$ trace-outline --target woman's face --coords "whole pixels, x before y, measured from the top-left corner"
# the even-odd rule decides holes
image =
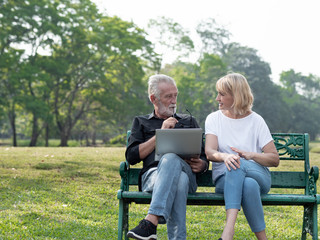
[[[234,102],[234,98],[233,97],[230,93],[224,92],[218,92],[218,94],[216,98],[216,102],[217,100],[219,104],[219,109],[222,110],[231,110]]]

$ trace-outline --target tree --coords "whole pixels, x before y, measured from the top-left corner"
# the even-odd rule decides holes
[[[66,146],[72,129],[83,114],[97,110],[106,112],[106,115],[111,115],[115,117],[115,113],[119,113],[123,117],[127,111],[121,111],[119,108],[124,106],[130,108],[128,103],[136,93],[138,87],[144,73],[142,66],[149,67],[143,60],[156,63],[158,60],[157,56],[153,53],[150,42],[145,39],[145,33],[132,23],[126,22],[116,17],[108,17],[98,14],[95,7],[93,7],[89,1],[81,1],[79,5],[66,3],[66,9],[62,10],[67,13],[68,19],[72,19],[69,25],[64,26],[62,30],[64,33],[61,37],[61,44],[54,47],[52,61],[61,64],[59,73],[51,69],[46,69],[51,73],[54,83],[53,105],[56,122],[61,136],[61,146]],[[73,11],[67,10],[72,7]],[[93,104],[95,102],[100,104]]]
[[[320,78],[315,76],[311,74],[308,75],[310,76],[304,76],[300,73],[297,73],[292,69],[288,71],[283,71],[280,76],[280,83],[289,91],[293,94],[299,94],[304,96],[308,99],[312,101],[315,100],[320,97]]]
[[[4,48],[0,57],[0,96],[1,100],[0,103],[2,106],[2,113],[8,117],[13,137],[13,146],[17,146],[16,118],[16,110],[19,105],[19,98],[21,95],[21,84],[19,74],[20,65],[19,64],[23,51],[20,51],[12,49],[4,50]]]
[[[187,58],[194,52],[195,48],[193,40],[190,37],[190,32],[172,19],[164,17],[160,17],[156,19],[151,19],[148,24],[148,32],[152,32],[154,36],[156,36],[154,40],[155,44],[155,49],[159,51],[162,58],[168,57],[167,52],[170,52],[170,57],[175,56],[175,60],[181,61],[182,59]]]
[[[177,62],[171,65],[167,65],[162,71],[167,74],[175,78],[179,92],[178,101],[178,111],[195,116],[200,126],[204,127],[204,123],[207,115],[213,111],[217,106],[215,99],[216,95],[215,84],[222,74],[226,72],[226,66],[218,55],[210,54],[204,54],[203,58],[196,64]]]
[[[25,109],[32,114],[32,133],[30,146],[35,146],[41,130],[38,123],[39,118],[47,122],[49,109],[46,104],[49,90],[46,85],[47,76],[39,68],[38,64],[40,55],[39,52],[45,52],[49,53],[50,45],[56,41],[56,37],[55,33],[57,28],[55,24],[58,16],[55,10],[57,6],[57,3],[47,0],[36,1],[34,0],[22,1],[16,2],[8,1],[1,6],[0,15],[1,25],[4,30],[1,40],[1,57],[4,62],[10,62],[9,68],[1,67],[2,72],[8,70],[6,74],[3,75],[6,87],[3,92],[8,94],[14,84],[19,90],[15,89],[16,100],[18,99]],[[14,122],[15,116],[14,110],[15,104],[10,104],[9,118],[13,129],[13,138],[16,138]],[[12,71],[17,77],[17,81],[8,76]],[[19,57],[15,54],[9,54],[13,52],[20,52]],[[8,101],[12,101],[14,98],[8,95]],[[18,85],[14,83],[18,81]]]
[[[11,113],[13,113],[18,99],[24,108],[32,114],[32,134],[30,145],[34,146],[42,129],[46,128],[48,133],[48,123],[53,115],[60,134],[61,146],[66,146],[72,130],[75,125],[86,113],[104,110],[108,116],[117,117],[119,125],[124,125],[120,120],[124,122],[126,111],[117,112],[117,108],[137,109],[128,103],[141,94],[140,88],[145,69],[151,69],[159,66],[159,58],[153,51],[151,43],[145,39],[146,33],[131,23],[123,21],[116,17],[103,16],[98,11],[95,5],[88,0],[65,0],[57,1],[43,0],[39,1],[31,0],[30,1],[10,2],[4,3],[0,13],[1,23],[5,30],[1,42],[1,58],[6,62],[14,62],[14,64],[3,66],[1,77],[8,83],[2,94],[7,96],[11,92],[18,94],[17,98],[7,97],[12,102]],[[19,66],[17,83],[10,79],[8,73],[8,66]],[[14,52],[17,47],[22,49],[18,59],[8,52]],[[13,122],[16,114],[11,114]],[[39,125],[40,120],[44,125]]]
[[[229,70],[243,74],[247,79],[255,97],[253,109],[264,117],[271,131],[284,131],[286,123],[290,117],[289,115],[289,110],[285,107],[285,103],[282,99],[281,94],[280,87],[270,80],[271,70],[270,65],[261,59],[256,50],[252,48],[242,46],[237,43],[230,43],[227,48],[225,55],[223,55],[222,59],[228,66]]]
[[[319,93],[320,95],[319,86],[319,78],[312,75],[304,76],[300,73],[296,73],[292,68],[291,70],[282,72],[280,76],[280,82],[284,87],[284,91],[283,98],[286,103],[286,107],[290,109],[290,120],[287,124],[290,131],[299,132],[308,132],[310,136],[311,140],[315,140],[319,130],[320,125],[318,120],[320,117],[320,108]]]
[[[206,20],[204,20],[198,24],[197,28],[196,29],[197,32],[200,37],[202,43],[201,54],[217,54],[220,56],[224,55],[226,51],[227,44],[231,35],[230,32],[223,27],[218,24],[217,23],[214,18],[210,18]]]

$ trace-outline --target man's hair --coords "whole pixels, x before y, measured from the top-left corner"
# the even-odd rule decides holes
[[[238,73],[230,73],[223,77],[218,80],[216,84],[216,88],[218,92],[224,93],[228,93],[232,95],[234,99],[234,102],[232,106],[233,107],[236,114],[243,115],[252,109],[254,98],[250,87],[246,78],[242,75]]]
[[[160,83],[166,83],[171,84],[175,86],[176,86],[175,80],[172,78],[166,75],[162,74],[151,75],[148,81],[148,92],[149,98],[150,100],[150,96],[153,95],[157,98],[160,99],[160,92],[158,87]]]

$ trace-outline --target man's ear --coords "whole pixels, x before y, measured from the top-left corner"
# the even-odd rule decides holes
[[[154,104],[155,104],[156,98],[154,94],[153,94],[151,95],[150,96],[150,101]]]

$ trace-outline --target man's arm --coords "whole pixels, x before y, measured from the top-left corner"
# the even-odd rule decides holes
[[[131,130],[131,134],[128,140],[128,142],[125,154],[127,161],[132,165],[134,165],[142,161],[141,160],[139,150],[139,146],[144,140],[144,139],[140,123],[139,118],[140,117],[135,117],[133,121],[132,127]]]
[[[141,159],[143,159],[147,157],[155,148],[156,142],[156,137],[154,136],[147,141],[139,145],[139,154]],[[170,117],[163,122],[162,125],[161,129],[165,129],[174,128],[175,124],[178,122],[176,118],[172,117]]]
[[[139,153],[140,159],[143,159],[147,157],[155,148],[156,141],[156,137],[154,136],[147,141],[143,143],[139,144]]]

